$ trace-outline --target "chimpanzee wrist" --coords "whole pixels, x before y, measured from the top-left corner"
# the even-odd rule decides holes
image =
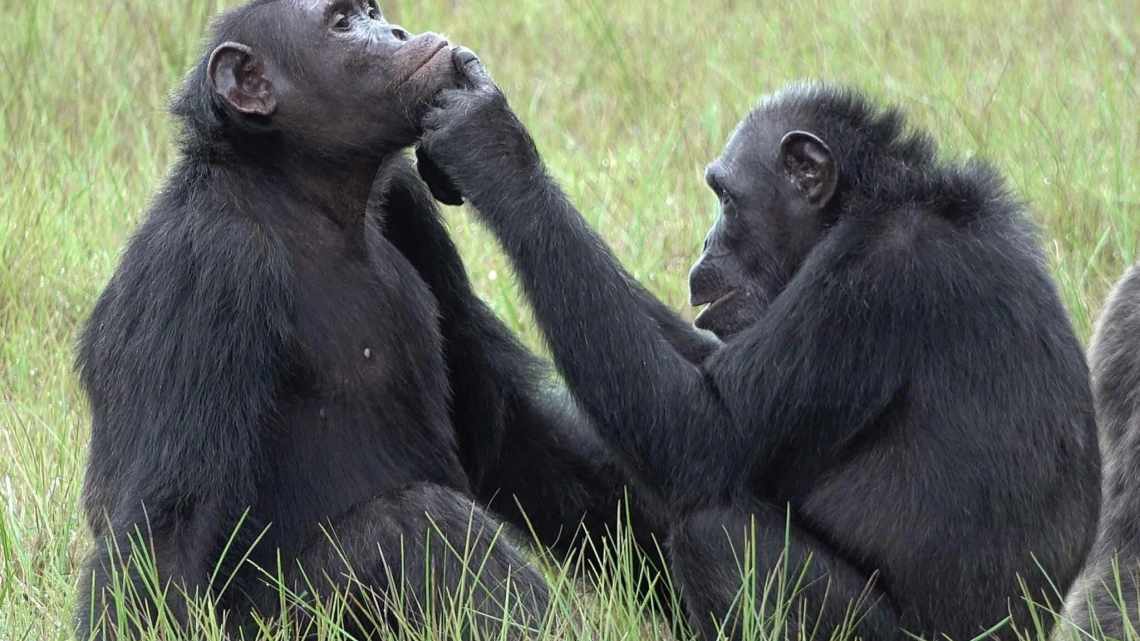
[[[532,162],[512,164],[489,162],[479,163],[480,170],[468,180],[464,181],[463,191],[464,195],[483,217],[492,218],[500,211],[505,213],[521,210],[526,210],[525,205],[531,202],[539,203],[548,198],[552,190],[558,189],[548,174],[545,165],[539,158]]]
[[[455,166],[454,176],[465,197],[475,203],[525,197],[537,187],[549,182],[545,166],[532,140],[524,129],[505,135],[487,136],[488,140],[471,140],[463,155],[468,156]]]

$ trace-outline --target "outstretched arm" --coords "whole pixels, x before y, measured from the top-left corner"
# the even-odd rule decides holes
[[[623,270],[630,284],[637,293],[643,312],[656,322],[662,335],[669,344],[691,363],[700,364],[720,347],[721,343],[713,334],[697,328],[683,319]],[[417,147],[417,170],[430,189],[431,193],[441,202],[451,205],[461,205],[464,201],[462,195],[451,180],[424,151],[422,147]]]
[[[663,335],[660,319],[646,312],[644,289],[633,283],[601,239],[589,227],[544,170],[532,142],[490,80],[478,74],[475,89],[442,94],[445,107],[428,115],[422,148],[467,197],[500,240],[516,268],[560,370],[573,393],[606,438],[615,443],[648,484],[670,498],[693,494],[704,499],[729,492],[735,471],[726,469],[718,458],[731,424],[715,389],[691,356],[675,349]]]
[[[165,604],[179,625],[186,617],[183,593],[204,595],[207,589],[219,590],[245,549],[239,540],[221,567],[216,585],[209,585],[229,536],[255,497],[254,476],[259,465],[264,422],[269,419],[289,335],[288,266],[273,249],[273,240],[256,230],[253,223],[208,221],[156,223],[152,220],[139,232],[113,281],[101,298],[81,339],[80,373],[92,406],[93,429],[85,492],[85,509],[97,543],[85,572],[79,605],[82,636],[88,632],[107,608],[108,630],[97,638],[130,637],[122,627],[133,627],[140,612],[154,616],[161,608],[162,591],[168,587]],[[126,603],[130,620],[116,621],[112,576],[137,595],[138,603]],[[195,223],[195,243],[179,242]],[[151,563],[157,570],[158,585],[147,579]]]

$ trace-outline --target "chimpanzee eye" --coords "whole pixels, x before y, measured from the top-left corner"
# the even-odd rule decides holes
[[[721,211],[727,215],[731,216],[736,211],[735,202],[729,194],[723,194],[718,196],[720,201]]]
[[[722,206],[726,208],[732,205],[733,200],[731,195],[715,177],[710,176],[708,180],[709,186],[714,193],[716,195]]]
[[[334,21],[333,26],[334,30],[343,31],[348,30],[351,26],[350,17],[346,14],[342,13],[338,13],[333,16]]]
[[[383,19],[383,16],[379,9],[374,7],[370,7],[368,11],[368,17],[373,20],[379,21]]]

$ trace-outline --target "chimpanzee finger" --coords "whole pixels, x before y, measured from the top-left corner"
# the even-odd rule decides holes
[[[422,132],[438,131],[447,125],[452,116],[452,112],[463,96],[468,90],[448,89],[439,92],[431,99],[420,117],[419,124]]]
[[[464,201],[460,191],[451,180],[428,155],[421,145],[417,145],[415,150],[417,170],[422,180],[426,183],[435,199],[445,204],[455,206],[462,205]]]
[[[461,75],[467,79],[470,88],[476,88],[493,83],[488,72],[477,55],[467,47],[459,46],[453,50],[452,58],[454,66]]]
[[[445,111],[452,108],[461,102],[465,98],[470,89],[456,89],[452,88],[442,90],[436,93],[429,102],[429,108],[434,111]]]

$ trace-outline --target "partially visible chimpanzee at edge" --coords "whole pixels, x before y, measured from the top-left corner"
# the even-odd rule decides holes
[[[219,19],[207,52],[186,81],[173,108],[183,127],[180,156],[97,305],[81,339],[79,365],[94,417],[83,504],[96,546],[84,572],[79,608],[79,638],[130,638],[156,611],[133,545],[152,553],[175,622],[186,622],[189,595],[211,596],[234,630],[246,624],[252,609],[273,616],[278,596],[259,569],[284,576],[290,589],[353,590],[362,607],[345,625],[361,639],[394,613],[382,598],[397,587],[408,604],[435,598],[435,611],[481,568],[482,586],[465,588],[488,620],[502,615],[508,577],[514,583],[515,616],[533,626],[546,607],[546,584],[508,539],[491,546],[500,525],[481,508],[490,503],[521,525],[517,498],[543,542],[566,550],[580,518],[596,536],[616,517],[625,482],[605,450],[566,403],[540,389],[541,366],[475,296],[424,184],[401,151],[416,139],[415,110],[458,77],[449,45],[433,33],[413,38],[363,0],[253,2]],[[448,544],[477,564],[466,572]],[[123,609],[109,597],[114,589],[128,597]],[[350,585],[345,559],[359,584]]]
[[[906,639],[900,628],[930,638],[970,639],[1011,615],[1015,624],[1029,624],[1018,577],[1035,599],[1053,598],[1072,583],[1093,541],[1099,506],[1099,464],[1093,408],[1084,356],[1049,276],[1031,224],[994,171],[979,163],[940,163],[929,137],[907,133],[899,111],[878,109],[855,92],[822,85],[795,86],[768,97],[741,123],[706,176],[722,207],[691,277],[692,302],[709,305],[696,322],[724,339],[723,347],[705,359],[685,358],[642,310],[641,292],[546,172],[532,140],[473,55],[465,51],[469,87],[442,92],[424,121],[423,154],[446,184],[434,189],[467,197],[511,257],[562,375],[601,433],[676,513],[667,552],[693,624],[710,640],[720,625],[739,635],[740,565],[752,527],[759,581],[776,567],[788,536],[791,577],[811,557],[789,621],[792,636],[818,627],[823,639],[845,624],[867,639]]]
[[[1098,538],[1086,568],[1068,600],[1065,617],[1085,630],[1098,626],[1106,638],[1123,639],[1127,637],[1125,615],[1133,631],[1140,625],[1140,614],[1137,593],[1140,588],[1140,266],[1135,266],[1115,288],[1099,321],[1090,352],[1093,384],[1104,465],[1102,518]]]

